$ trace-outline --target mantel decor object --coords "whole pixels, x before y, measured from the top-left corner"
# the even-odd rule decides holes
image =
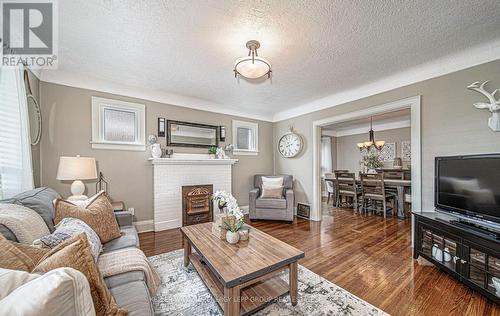
[[[148,137],[148,141],[150,145],[150,150],[152,158],[161,158],[162,154],[161,144],[157,143],[157,139],[156,135],[149,135]]]
[[[167,146],[180,147],[186,147],[209,148],[213,146],[218,147],[219,143],[219,139],[218,134],[219,126],[179,121],[167,120]]]

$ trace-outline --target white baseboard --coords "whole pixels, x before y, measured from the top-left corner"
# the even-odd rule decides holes
[[[177,228],[181,227],[181,223],[180,220],[175,219],[173,220],[164,221],[158,222],[154,222],[154,230],[155,232],[160,231]]]
[[[139,234],[140,233],[145,232],[149,232],[154,230],[154,224],[153,220],[143,220],[145,221],[140,221],[134,222],[134,224]]]

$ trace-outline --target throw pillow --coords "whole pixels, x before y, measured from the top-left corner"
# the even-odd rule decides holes
[[[19,242],[23,243],[30,244],[35,240],[45,235],[50,233],[49,229],[41,216],[36,211],[21,205],[0,203],[0,223],[6,226],[16,237]]]
[[[31,190],[25,191],[17,195],[12,198],[7,200],[1,201],[1,203],[13,203],[25,206],[35,211],[42,217],[50,231],[50,232],[54,231],[54,222],[53,224],[54,210],[53,202],[56,198],[60,198],[60,196],[57,192],[50,188],[46,187],[42,187]]]
[[[284,185],[283,184],[283,177],[267,177],[263,176],[261,177],[262,181],[262,185],[263,187],[266,186],[276,187]]]
[[[26,272],[0,269],[0,282],[3,286],[0,290],[0,315],[29,315],[38,316],[61,315],[95,315],[94,307],[90,293],[90,288],[88,282],[82,273],[71,268],[60,268],[51,271],[41,276],[36,274],[30,274]]]
[[[113,208],[105,192],[101,191],[91,198],[85,207],[80,207],[66,200],[58,199],[55,202],[55,214],[54,221],[56,225],[65,218],[77,218],[82,220],[96,232],[103,244],[113,239],[120,237],[121,233],[115,216]]]
[[[95,309],[96,315],[127,315],[127,311],[119,308],[111,294],[106,286],[104,281],[98,269],[91,253],[89,244],[85,234],[81,233],[63,242],[47,253],[33,270],[34,273],[44,273],[62,267],[68,267],[73,268],[83,273],[87,279],[90,285],[90,290]]]
[[[6,269],[26,271],[28,272],[32,270],[35,266],[35,264],[31,258],[26,254],[18,248],[11,242],[6,239],[0,234],[0,268]]]
[[[261,197],[262,198],[274,198],[279,199],[283,197],[283,186],[275,186],[277,187],[269,186],[263,186]]]
[[[31,274],[25,271],[15,270],[0,268],[0,284],[2,285],[0,288],[0,301],[6,297],[17,288],[26,283],[40,276],[36,274]]]
[[[89,227],[86,223],[79,219],[75,218],[65,218],[56,225],[56,230],[52,234],[44,236],[33,243],[36,246],[48,248],[53,248],[73,236],[83,232],[85,233],[91,248],[92,254],[96,262],[98,257],[102,250],[102,245],[99,237],[93,229]]]
[[[14,242],[10,242],[31,259],[35,265],[39,262],[41,258],[45,256],[48,253],[49,249],[45,248],[40,248],[35,246]]]

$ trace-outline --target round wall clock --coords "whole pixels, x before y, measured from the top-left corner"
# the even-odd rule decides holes
[[[299,134],[294,133],[291,128],[289,132],[283,135],[280,139],[278,143],[278,150],[284,158],[290,158],[294,157],[298,155],[302,149],[303,144],[302,139]]]

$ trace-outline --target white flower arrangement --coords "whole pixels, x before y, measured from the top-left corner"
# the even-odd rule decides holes
[[[218,206],[221,210],[225,208],[226,212],[226,215],[233,215],[238,221],[244,217],[242,216],[244,216],[239,207],[236,199],[229,193],[226,191],[222,190],[220,191],[216,191],[212,196],[212,200],[216,201]]]

